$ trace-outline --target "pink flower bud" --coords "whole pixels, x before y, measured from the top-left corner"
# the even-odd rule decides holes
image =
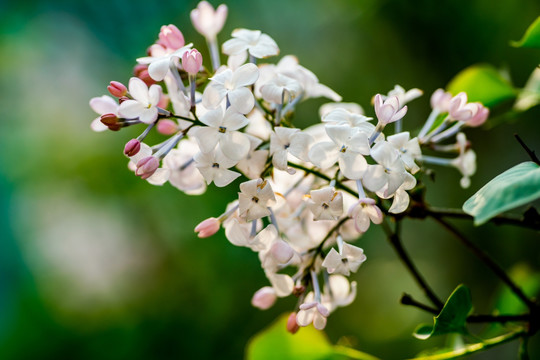
[[[174,25],[171,24],[166,26],[162,26],[159,35],[158,45],[159,44],[171,50],[177,50],[185,45],[185,41],[183,35],[179,29]]]
[[[140,151],[141,145],[140,141],[136,139],[132,139],[126,143],[124,150],[124,154],[129,157],[131,157],[135,155]]]
[[[287,330],[289,333],[294,334],[298,331],[300,327],[299,326],[297,323],[296,317],[296,313],[292,312],[294,313],[291,313],[287,321],[287,325],[286,326]]]
[[[190,16],[195,29],[206,38],[210,40],[214,40],[216,36],[222,29],[226,19],[228,10],[227,6],[223,4],[221,5],[215,10],[209,2],[205,1],[200,1],[196,9],[192,10]]]
[[[271,247],[270,252],[273,258],[280,264],[285,264],[289,262],[294,255],[294,251],[289,244],[282,240],[276,240]]]
[[[188,74],[192,75],[196,75],[199,71],[202,65],[202,56],[197,49],[193,49],[186,52],[185,51],[182,57],[182,65],[184,69]]]
[[[115,96],[115,97],[119,98],[127,94],[127,90],[126,86],[119,82],[115,81],[111,81],[109,86],[107,88],[111,95]]]
[[[450,100],[451,100],[452,96],[449,92],[446,92],[442,89],[437,89],[432,95],[430,100],[431,106],[434,109],[438,109],[440,113],[444,112],[448,112],[448,108]]]
[[[157,131],[162,134],[165,135],[171,135],[176,133],[179,129],[178,125],[175,121],[168,119],[163,119],[158,122],[157,127]]]
[[[478,111],[477,112],[472,118],[467,121],[467,125],[471,127],[477,127],[482,125],[487,119],[489,115],[489,110],[486,106],[485,108],[481,103],[476,103],[478,107]]]
[[[269,286],[265,286],[257,291],[253,296],[251,302],[253,306],[258,308],[262,310],[265,310],[273,306],[277,298],[276,292],[273,288]]]
[[[200,238],[204,238],[209,237],[213,235],[219,230],[220,226],[220,221],[216,218],[212,217],[204,220],[195,227],[194,231],[199,233],[198,234],[199,239]]]
[[[473,118],[479,110],[478,103],[467,103],[468,99],[466,93],[462,92],[451,99],[449,105],[449,116],[455,120],[467,122]]]
[[[159,107],[163,109],[166,109],[169,103],[170,98],[169,97],[168,95],[162,93],[159,101],[157,105]]]
[[[399,100],[397,96],[391,96],[384,100],[380,94],[377,94],[374,99],[374,104],[376,115],[378,119],[379,123],[385,125],[397,121],[404,117],[407,111],[407,105],[401,108],[399,104]]]
[[[148,86],[150,86],[156,83],[150,76],[148,72],[148,66],[146,65],[141,64],[137,64],[134,68],[133,72],[135,76],[141,79]]]
[[[138,161],[136,165],[137,168],[135,172],[136,175],[141,177],[141,179],[146,179],[153,175],[155,172],[159,167],[159,161],[156,157],[152,156],[148,156]]]
[[[110,113],[106,114],[102,114],[100,118],[100,121],[110,129],[108,130],[116,131],[120,130],[122,126],[118,121],[118,117],[114,114]]]

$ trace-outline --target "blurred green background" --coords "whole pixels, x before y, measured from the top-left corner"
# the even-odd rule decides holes
[[[95,115],[88,106],[89,98],[105,94],[109,80],[128,81],[135,58],[144,55],[146,47],[156,40],[160,25],[174,23],[181,29],[187,40],[205,52],[204,39],[191,28],[189,13],[197,1],[84,0],[80,1],[2,1],[0,7],[0,359],[242,359],[248,339],[294,305],[294,299],[280,300],[275,307],[263,313],[249,305],[253,292],[267,284],[255,253],[229,244],[222,232],[210,239],[197,239],[192,228],[202,219],[220,214],[226,203],[236,197],[234,185],[222,192],[213,187],[203,196],[187,197],[171,186],[154,187],[132,175],[122,153],[123,145],[141,129],[130,129],[117,133],[93,133],[88,127]],[[457,72],[474,63],[490,63],[510,74],[516,87],[521,87],[540,60],[540,50],[511,48],[508,41],[519,39],[529,24],[540,14],[538,0],[396,1],[309,0],[229,1],[229,18],[219,38],[223,43],[234,28],[259,29],[271,35],[280,46],[282,55],[293,54],[347,101],[359,102],[372,115],[369,103],[374,93],[385,93],[396,84],[423,89],[427,95],[411,104],[404,125],[409,130],[418,129],[429,113],[429,96],[437,87],[444,87]],[[444,338],[423,342],[410,336],[417,324],[432,319],[428,314],[398,304],[402,291],[424,299],[379,230],[375,227],[357,242],[370,258],[353,278],[360,284],[356,302],[330,316],[326,332],[333,343],[344,343],[386,359],[411,357],[422,349],[444,345]],[[442,298],[447,296],[461,282],[471,287],[475,310],[484,314],[492,309],[502,288],[496,278],[456,241],[430,221],[409,221],[404,222],[404,241],[417,264]],[[428,182],[428,201],[439,206],[457,207],[495,175],[528,158],[511,135],[516,131],[533,148],[540,152],[540,111],[537,106],[512,123],[467,131],[478,157],[478,170],[469,189],[460,189],[458,172],[451,169],[437,169],[435,182]],[[488,225],[476,229],[467,221],[454,222],[515,275],[540,271],[539,235],[531,231]],[[313,100],[300,105],[297,117],[300,127],[315,123],[322,100]],[[518,344],[512,343],[474,357],[478,359],[516,358]],[[531,358],[540,358],[539,336],[531,339]]]

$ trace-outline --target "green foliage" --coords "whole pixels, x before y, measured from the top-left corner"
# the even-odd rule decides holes
[[[540,273],[533,271],[530,267],[523,264],[521,264],[512,268],[509,274],[515,283],[522,289],[524,293],[531,297],[534,297],[540,294]],[[524,313],[528,310],[525,304],[519,299],[515,295],[508,287],[503,287],[498,295],[495,306],[497,312],[503,314],[517,314]]]
[[[525,86],[519,94],[517,99],[514,105],[514,109],[518,111],[525,111],[539,104],[540,104],[540,67],[537,67],[532,73],[527,82]]]
[[[499,175],[489,182],[463,204],[464,211],[474,217],[474,222],[477,226],[482,224],[497,215],[505,211],[528,203],[540,197],[540,166],[532,162],[525,162],[515,166]]]
[[[377,358],[354,349],[341,346],[335,346],[331,345],[324,333],[315,329],[311,326],[300,329],[296,334],[293,335],[286,331],[286,326],[288,315],[284,314],[276,321],[264,330],[253,337],[247,346],[246,353],[247,360],[271,360],[275,359],[286,360],[343,360],[348,359],[371,360],[377,360]]]
[[[489,108],[516,97],[516,92],[512,85],[505,79],[501,75],[493,66],[483,64],[470,66],[459,73],[451,80],[446,89],[454,95],[463,91],[467,93],[469,101],[476,102],[480,102]]]
[[[528,28],[520,41],[516,42],[512,42],[511,44],[516,47],[527,47],[540,48],[540,15]]]
[[[466,328],[466,319],[472,308],[472,304],[470,290],[464,285],[459,285],[452,293],[438,316],[434,317],[434,324],[433,326],[426,324],[420,325],[415,331],[414,336],[420,339],[424,340],[433,336],[451,333],[469,334]]]

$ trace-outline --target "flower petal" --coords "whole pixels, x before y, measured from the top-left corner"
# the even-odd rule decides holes
[[[253,109],[254,105],[254,99],[253,95],[249,89],[244,87],[241,87],[234,90],[228,92],[228,98],[231,106],[239,112],[243,114],[247,114]]]

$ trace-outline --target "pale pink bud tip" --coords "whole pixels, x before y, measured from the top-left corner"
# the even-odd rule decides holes
[[[254,295],[251,301],[252,305],[262,310],[265,310],[273,306],[277,298],[275,290],[271,286],[267,286],[258,290]]]
[[[198,237],[200,238],[204,238],[209,237],[213,235],[219,230],[220,226],[220,221],[216,218],[211,217],[203,221],[195,227],[194,231],[198,233]]]
[[[172,135],[176,133],[179,129],[178,125],[175,121],[168,119],[163,119],[158,122],[157,127],[157,131],[162,134],[165,135]]]
[[[188,74],[192,75],[196,75],[199,71],[202,65],[202,60],[203,62],[202,56],[197,49],[192,49],[192,50],[185,52],[182,57],[182,65],[184,69]]]
[[[485,123],[489,115],[489,109],[478,102],[478,110],[476,114],[469,120],[467,121],[467,125],[471,127],[476,127],[480,126]]]
[[[173,50],[177,50],[185,45],[185,41],[182,32],[174,25],[171,24],[166,26],[162,26],[159,35],[159,39],[158,43],[164,47]]]
[[[294,313],[291,313],[287,321],[286,328],[289,333],[294,334],[298,331],[300,327],[299,326],[297,323],[296,317],[296,313],[292,312]]]
[[[127,93],[127,89],[126,86],[119,82],[115,81],[111,81],[109,86],[107,88],[111,95],[115,96],[115,97],[119,98],[123,96]]]
[[[135,155],[140,151],[141,145],[140,141],[136,139],[131,139],[131,140],[127,142],[124,148],[124,154],[129,157],[131,157]]]
[[[137,165],[136,163],[137,168],[135,172],[136,175],[141,177],[142,179],[146,179],[153,175],[155,171],[159,168],[159,161],[156,157],[152,156],[148,156],[148,157],[142,159],[138,161]]]

